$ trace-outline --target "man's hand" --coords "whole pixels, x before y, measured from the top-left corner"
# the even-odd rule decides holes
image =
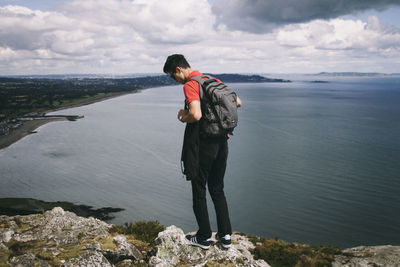
[[[182,122],[192,123],[200,120],[202,116],[201,110],[200,101],[195,100],[189,103],[189,110],[180,109],[178,112],[177,118]]]
[[[237,107],[241,107],[242,106],[242,102],[240,98],[237,96]]]
[[[183,119],[183,117],[187,115],[188,111],[189,110],[180,109],[178,112],[177,117],[179,121],[184,122]]]

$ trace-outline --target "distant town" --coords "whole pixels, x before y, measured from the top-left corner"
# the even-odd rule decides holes
[[[0,136],[8,135],[12,129],[16,129],[20,127],[27,121],[57,119],[56,117],[63,117],[69,120],[75,120],[83,117],[78,115],[74,116],[47,116],[46,112],[87,104],[128,93],[136,92],[147,88],[174,85],[178,84],[167,75],[154,75],[142,77],[101,77],[98,75],[41,75],[39,76],[22,76],[0,77]],[[215,74],[215,76],[227,83],[242,82],[288,82],[290,81],[279,79],[271,79],[256,75],[222,74]]]
[[[0,135],[7,135],[11,129],[19,128],[24,122],[28,120],[49,119],[55,116],[46,116],[46,112],[74,106],[86,104],[97,101],[102,99],[151,87],[169,85],[176,83],[164,74],[163,76],[115,79],[109,78],[54,78],[50,76],[50,78],[40,77],[41,78],[24,77],[20,78],[14,77],[8,77],[0,78]],[[65,116],[66,119],[72,120],[79,119],[79,116]]]

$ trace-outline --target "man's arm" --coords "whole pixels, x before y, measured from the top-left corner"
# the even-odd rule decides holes
[[[241,99],[237,96],[237,107],[241,107],[242,105]]]
[[[195,100],[189,103],[189,110],[180,109],[178,112],[177,118],[182,122],[192,123],[200,120],[202,116],[200,101]]]

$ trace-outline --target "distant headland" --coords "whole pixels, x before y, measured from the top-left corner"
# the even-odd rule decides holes
[[[232,74],[209,74],[212,76],[216,77],[225,83],[261,83],[268,82],[279,83],[283,83],[292,82],[289,80],[273,78],[268,78],[263,76],[257,75],[252,75]]]
[[[115,217],[109,214],[117,212],[122,211],[125,209],[118,208],[106,207],[95,209],[93,207],[85,205],[78,205],[70,202],[62,201],[52,202],[48,202],[36,199],[28,198],[0,198],[0,215],[14,216],[17,215],[41,214],[56,207],[61,207],[65,210],[73,212],[79,216],[86,217],[86,218],[91,216],[98,219],[106,221],[110,220]]]
[[[384,73],[372,72],[322,72],[315,74],[310,74],[313,76],[333,77],[376,77],[395,76],[400,75],[400,74],[396,73],[388,74]]]

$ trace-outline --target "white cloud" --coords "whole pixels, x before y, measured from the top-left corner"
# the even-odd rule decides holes
[[[124,34],[140,35],[140,37],[152,42],[173,43],[191,43],[201,40],[207,32],[211,31],[214,23],[214,17],[211,11],[211,8],[206,0],[189,0],[185,1],[175,0],[166,1],[152,0],[121,1],[113,0],[106,0],[100,1],[88,0],[83,3],[80,1],[74,1],[65,5],[65,9],[68,15],[78,20],[84,18],[88,25],[119,26],[117,27],[124,30]],[[112,32],[107,33],[112,34]]]
[[[332,19],[328,21],[318,20],[303,24],[287,26],[277,31],[277,41],[282,45],[298,47],[312,47],[321,50],[354,50],[355,53],[364,53],[370,51],[377,51],[384,50],[388,48],[399,49],[400,37],[400,31],[387,31],[385,26],[381,25],[377,17],[370,17],[367,23],[359,20]]]
[[[133,72],[153,71],[156,63],[160,65],[165,57],[165,50],[171,50],[183,45],[196,43],[214,34],[213,25],[215,19],[207,0],[168,1],[148,0],[141,0],[129,1],[125,0],[81,1],[77,0],[64,4],[59,12],[43,12],[18,6],[10,6],[0,7],[0,46],[22,53],[31,55],[44,60],[42,64],[51,59],[65,61],[74,61],[79,65],[100,66],[92,71],[101,71],[100,67],[116,65],[115,61],[119,61],[118,71]],[[138,69],[142,64],[143,70]]]
[[[0,47],[0,62],[6,62],[12,60],[17,54],[16,52],[8,47]]]
[[[300,24],[291,24],[267,33],[253,33],[242,31],[234,31],[223,24],[215,25],[216,18],[207,0],[173,0],[169,1],[153,0],[107,0],[97,1],[93,0],[81,1],[76,0],[66,3],[60,10],[43,12],[18,6],[10,6],[0,7],[0,74],[45,73],[104,73],[161,72],[166,57],[173,53],[184,53],[194,67],[207,72],[286,72],[340,70],[343,66],[354,69],[369,67],[372,72],[379,64],[389,72],[394,72],[394,65],[400,58],[399,46],[400,42],[399,29],[382,25],[377,17],[370,17],[368,21],[344,19],[318,20]],[[365,64],[368,60],[374,64]]]

